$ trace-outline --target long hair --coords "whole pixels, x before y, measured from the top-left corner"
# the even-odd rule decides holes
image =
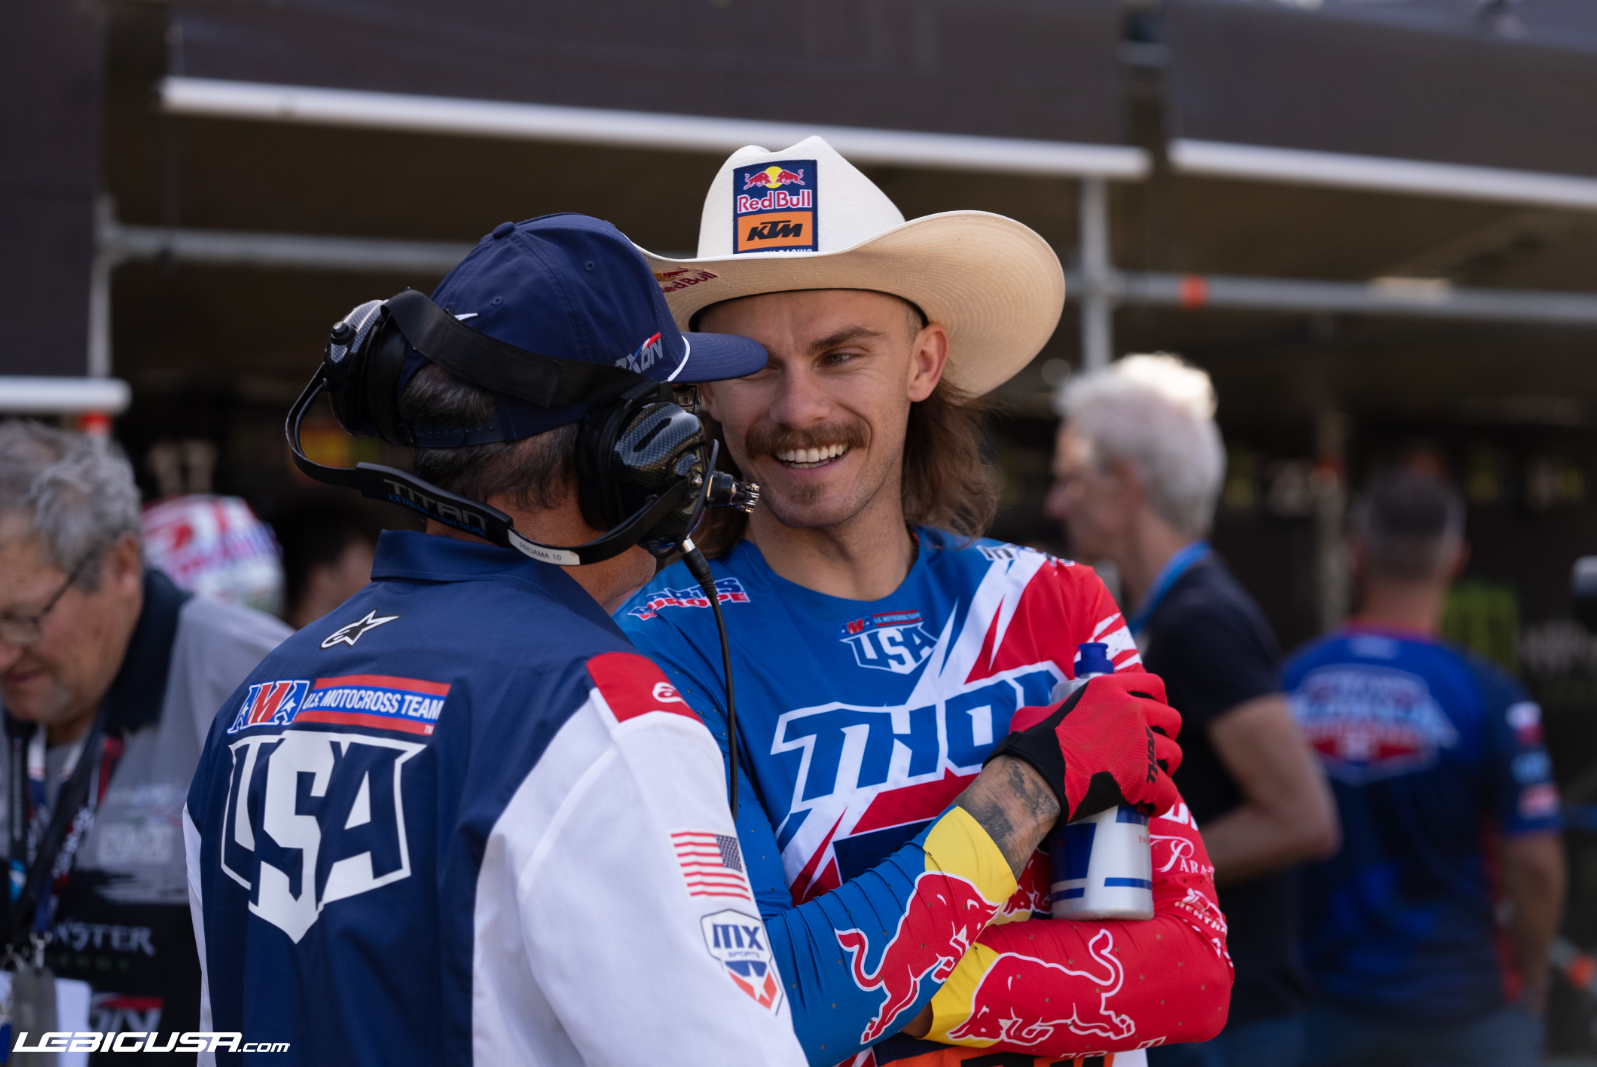
[[[997,511],[997,476],[982,450],[987,418],[995,405],[985,399],[967,395],[943,380],[926,400],[912,403],[908,418],[902,469],[902,503],[906,522],[945,530],[966,541],[980,537],[991,524]],[[731,509],[710,509],[693,539],[709,558],[724,558],[746,534],[747,514]],[[728,453],[721,426],[707,415],[701,415],[708,435],[722,443],[718,467],[743,477]]]

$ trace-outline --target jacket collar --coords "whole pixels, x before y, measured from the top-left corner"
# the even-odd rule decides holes
[[[373,581],[396,580],[438,583],[481,581],[516,584],[545,596],[619,635],[621,631],[590,594],[560,567],[534,560],[512,550],[481,542],[419,532],[390,530],[380,533],[372,571]]]
[[[173,650],[181,609],[193,594],[179,589],[162,571],[146,568],[143,578],[143,606],[130,638],[119,670],[105,697],[108,710],[106,732],[112,736],[159,722],[168,683]]]

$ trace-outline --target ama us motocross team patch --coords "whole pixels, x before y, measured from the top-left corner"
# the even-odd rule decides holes
[[[734,254],[770,251],[817,250],[817,167],[815,159],[782,161],[738,167],[733,172],[734,220]]]

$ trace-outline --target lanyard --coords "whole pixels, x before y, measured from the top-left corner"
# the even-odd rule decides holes
[[[1153,612],[1178,579],[1194,565],[1207,558],[1212,553],[1208,542],[1200,540],[1185,547],[1173,555],[1160,570],[1148,592],[1126,622],[1133,636],[1138,637],[1146,627]]]
[[[62,784],[52,813],[46,810],[44,727],[24,725],[7,716],[6,731],[9,751],[8,818],[10,834],[10,921],[7,933],[10,945],[19,946],[47,928],[53,909],[53,901],[63,890],[79,845],[92,826],[94,813],[124,748],[121,738],[104,738],[106,711],[103,707],[77,750],[70,774]]]

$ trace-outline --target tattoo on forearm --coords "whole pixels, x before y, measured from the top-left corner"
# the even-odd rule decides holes
[[[994,761],[955,801],[978,822],[999,847],[1014,874],[1018,877],[1035,849],[1059,815],[1059,804],[1053,793],[1028,766],[1014,759],[1003,758]]]

